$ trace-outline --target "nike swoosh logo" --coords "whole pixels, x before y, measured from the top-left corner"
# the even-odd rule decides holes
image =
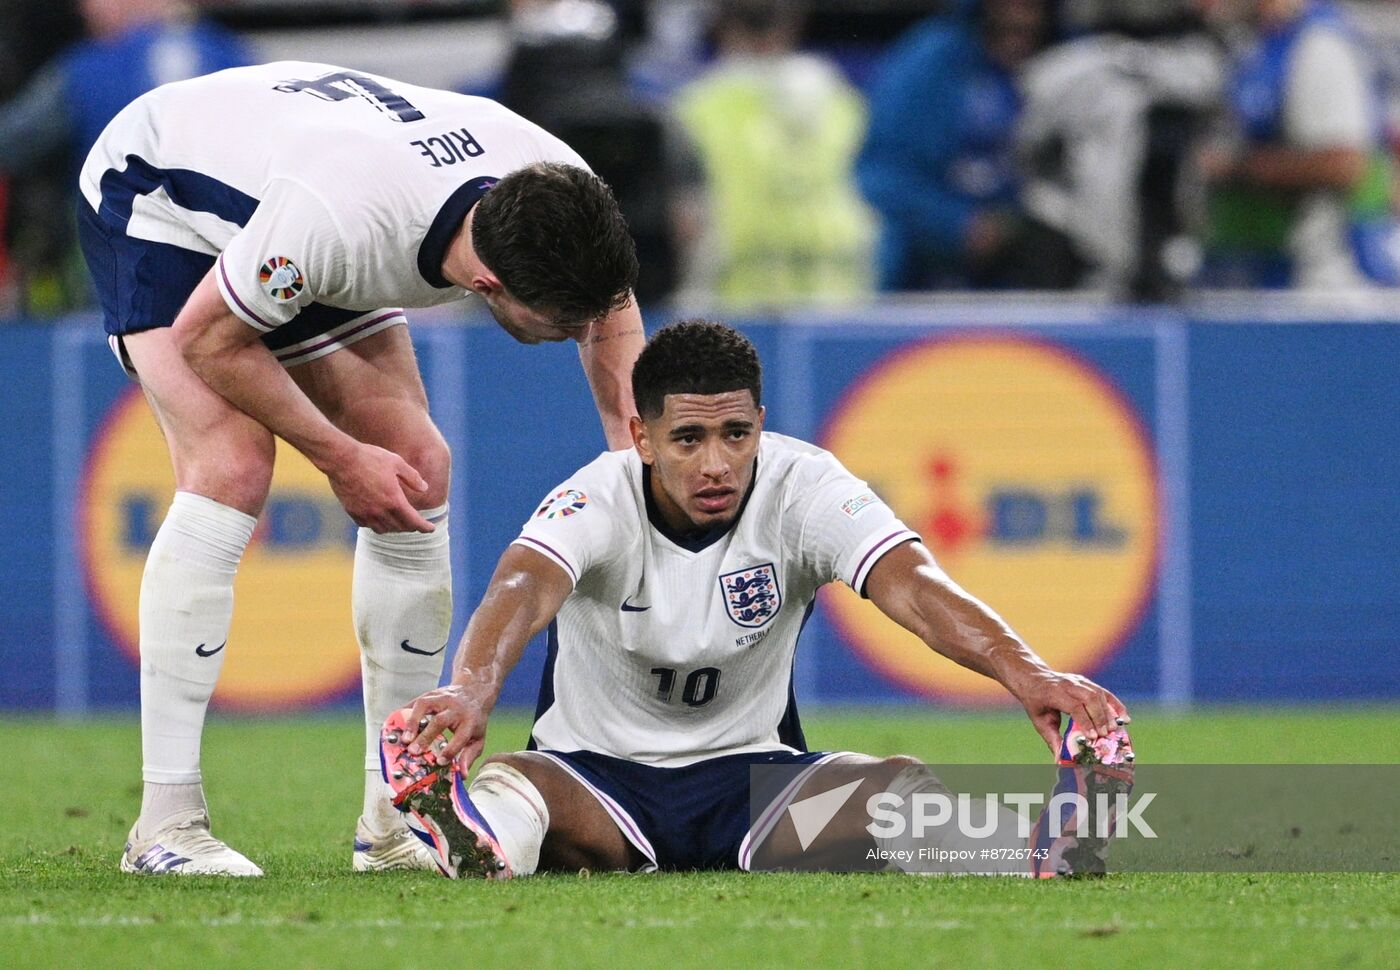
[[[650,606],[638,606],[630,605],[630,596],[621,604],[621,610],[625,612],[644,612],[649,610]]]
[[[433,651],[427,651],[416,648],[410,645],[409,641],[406,639],[401,642],[401,649],[409,653],[424,656],[433,656],[443,652],[445,645]]]
[[[217,647],[206,651],[204,643],[199,644],[195,649],[196,654],[201,657],[210,657],[220,652],[226,646],[227,640]]]

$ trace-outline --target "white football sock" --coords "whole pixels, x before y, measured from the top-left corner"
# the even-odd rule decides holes
[[[483,767],[468,788],[471,801],[490,826],[498,841],[514,876],[526,876],[534,873],[538,866],[540,849],[550,821],[548,809],[542,795],[529,779],[515,768],[500,762],[490,762]]]
[[[161,823],[173,816],[191,811],[208,812],[201,783],[179,784],[166,784],[147,782],[143,786],[143,797],[137,829],[141,837],[152,837]]]
[[[389,804],[391,791],[379,774],[379,735],[386,717],[437,685],[445,659],[445,649],[452,622],[452,595],[449,550],[448,508],[446,504],[420,513],[437,527],[433,533],[394,533],[379,535],[364,527],[358,530],[352,592],[352,613],[360,647],[366,732],[364,816],[374,829],[381,832],[399,824],[399,814]]]
[[[403,814],[391,807],[392,790],[383,781],[380,769],[377,765],[372,769],[366,769],[362,815],[373,836],[388,836],[404,823]]]
[[[223,663],[232,614],[234,573],[256,525],[256,518],[211,499],[188,492],[177,492],[148,553],[140,594],[141,715],[144,781],[167,789],[144,796],[141,824],[144,831],[177,811],[201,805],[200,744],[207,706]]]

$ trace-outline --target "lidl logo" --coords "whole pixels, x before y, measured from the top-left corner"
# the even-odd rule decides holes
[[[319,470],[279,439],[271,493],[236,578],[234,617],[215,700],[225,706],[251,708],[288,707],[317,702],[348,690],[359,681],[359,656],[349,611],[355,531]],[[82,499],[83,558],[95,610],[123,652],[139,663],[138,599],[147,552],[174,493],[174,477],[160,432],[138,389],[132,388],[111,408],[87,458]]]
[[[992,606],[1054,667],[1092,673],[1136,627],[1153,588],[1157,548],[1156,471],[1152,445],[1134,407],[1097,368],[1057,345],[1018,337],[961,336],[904,347],[875,365],[853,384],[828,420],[822,443],[876,490],[925,541],[954,580]],[[844,587],[824,595],[824,605],[849,645],[888,678],[923,693],[971,702],[1005,699],[1002,687],[939,656]]]

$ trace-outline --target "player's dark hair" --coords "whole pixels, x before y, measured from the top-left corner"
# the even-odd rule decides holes
[[[472,223],[472,245],[480,259],[494,273],[508,292],[527,306],[556,313],[556,323],[583,324],[627,304],[639,271],[634,241],[609,186],[598,177],[578,167],[560,163],[538,163],[505,175],[477,204]]]
[[[656,418],[663,412],[667,394],[716,394],[746,389],[751,392],[756,406],[761,404],[762,376],[761,366],[755,347],[741,332],[721,323],[696,319],[681,322],[665,327],[652,336],[633,367],[632,386],[638,413],[644,419]]]

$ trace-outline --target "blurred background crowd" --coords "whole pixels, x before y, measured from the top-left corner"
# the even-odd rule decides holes
[[[1376,0],[431,0],[0,0],[0,319],[57,316],[89,305],[89,290],[72,237],[76,171],[103,126],[131,99],[159,84],[243,63],[288,59],[323,61],[495,98],[567,140],[613,185],[639,243],[643,304],[753,311],[767,306],[864,301],[885,294],[954,290],[1083,290],[1138,302],[1170,301],[1198,288],[1348,290],[1400,286],[1400,2]]]

